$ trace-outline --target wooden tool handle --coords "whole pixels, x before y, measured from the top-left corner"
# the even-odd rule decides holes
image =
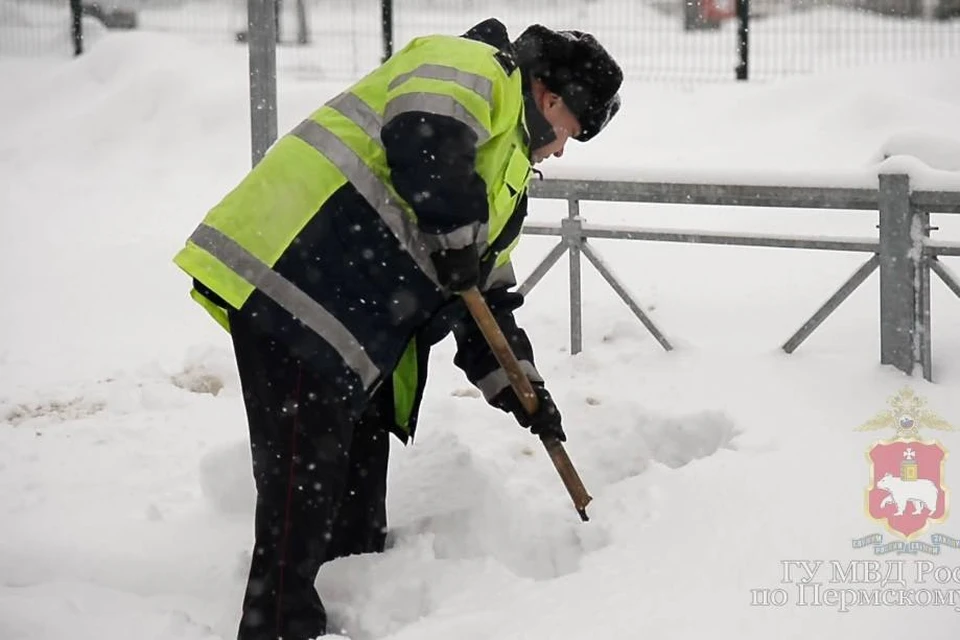
[[[528,378],[523,370],[482,295],[475,286],[461,293],[468,309],[478,325],[501,367],[506,371],[512,387],[520,400],[525,410],[532,415],[537,411],[539,403],[538,398]],[[559,474],[582,520],[587,521],[586,507],[592,499],[585,488],[562,443],[556,437],[541,437],[542,442]]]

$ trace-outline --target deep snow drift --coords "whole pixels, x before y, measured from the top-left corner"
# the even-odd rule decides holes
[[[851,540],[886,530],[865,516],[866,449],[882,435],[854,431],[906,383],[960,429],[960,302],[937,280],[933,288],[935,385],[878,365],[877,276],[872,276],[795,354],[777,348],[866,257],[852,254],[601,241],[594,244],[678,348],[666,354],[586,263],[584,353],[569,355],[565,266],[559,266],[533,290],[519,316],[533,337],[539,364],[564,412],[570,454],[594,498],[589,524],[580,523],[539,444],[499,412],[488,408],[453,365],[450,341],[436,349],[420,435],[413,447],[393,447],[389,504],[393,547],[383,555],[351,557],[324,567],[318,585],[342,634],[351,638],[738,638],[957,638],[960,614],[953,606],[799,606],[796,581],[783,583],[783,562],[873,560],[871,549],[854,549]],[[0,119],[0,244],[3,303],[0,317],[0,636],[6,640],[230,638],[234,632],[252,533],[252,491],[242,407],[227,338],[187,297],[188,282],[169,260],[210,205],[243,174],[249,163],[245,52],[232,48],[202,47],[171,37],[108,34],[81,60],[0,61]],[[960,184],[960,60],[856,70],[762,86],[713,86],[689,92],[631,83],[625,90],[625,110],[605,136],[543,166],[548,176],[564,175],[874,184],[881,162],[902,162],[928,187]],[[589,221],[788,233],[875,236],[876,214],[583,204]],[[287,128],[343,86],[282,79],[281,129]],[[517,251],[517,273],[527,275],[554,242],[530,236]],[[942,556],[884,556],[879,560],[959,565],[960,550],[943,547]],[[783,606],[751,606],[751,590],[785,588],[791,601]],[[937,239],[960,240],[960,222],[936,215]],[[532,220],[557,220],[563,203],[535,201]],[[957,433],[929,432],[949,449],[960,445]],[[934,530],[960,538],[954,516]],[[946,483],[960,476],[956,460],[947,458]],[[930,589],[960,590],[951,579]]]

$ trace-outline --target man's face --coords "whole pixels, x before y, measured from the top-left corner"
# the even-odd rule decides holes
[[[550,143],[532,151],[532,161],[536,164],[551,156],[562,157],[565,145],[569,138],[579,135],[581,128],[576,118],[563,101],[561,97],[548,91],[543,91],[539,100],[539,107],[544,117],[552,126],[556,139]]]

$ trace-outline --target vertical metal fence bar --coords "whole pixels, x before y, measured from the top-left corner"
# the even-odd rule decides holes
[[[276,39],[277,35],[276,8],[274,0],[248,0],[248,39],[251,123],[252,164],[256,165],[260,161],[277,137]]]
[[[82,0],[70,0],[71,20],[72,18],[71,31],[74,49],[74,56],[80,56],[83,52],[83,39],[82,16],[83,15]]]
[[[912,237],[913,219],[909,194],[909,176],[882,174],[879,178],[879,206],[880,284],[881,364],[891,364],[907,374],[912,374],[915,361],[915,335],[917,330],[915,277],[917,273],[916,260],[912,257],[914,242]]]
[[[582,351],[582,281],[580,265],[580,246],[583,241],[582,228],[582,222],[579,216],[579,201],[572,199],[568,201],[569,210],[568,217],[562,221],[561,231],[569,250],[570,319],[571,354],[577,354]]]
[[[275,36],[275,40],[277,44],[281,43],[283,31],[282,18],[284,14],[283,4],[285,0],[274,0],[274,8]]]
[[[385,61],[393,55],[394,37],[393,0],[381,0],[381,24],[383,44],[383,54],[382,61]]]
[[[932,382],[933,378],[932,347],[932,317],[930,305],[930,290],[931,280],[929,267],[925,266],[922,271],[921,288],[924,302],[924,306],[922,310],[921,323],[922,338],[920,355],[923,368],[923,375],[925,380]]]
[[[742,81],[748,80],[749,70],[749,28],[750,0],[736,0],[736,12],[738,20],[737,42],[738,54],[738,65],[736,69],[736,76],[737,80]]]
[[[929,257],[925,255],[924,245],[930,234],[929,213],[912,209],[913,220],[912,225],[913,250],[912,255],[915,261],[915,322],[916,330],[914,342],[914,361],[921,364],[923,377],[928,381],[932,381],[932,352],[930,284],[930,275]]]
[[[306,6],[306,0],[296,0],[297,26],[298,24],[297,39],[298,44],[302,46],[309,44],[311,39]]]

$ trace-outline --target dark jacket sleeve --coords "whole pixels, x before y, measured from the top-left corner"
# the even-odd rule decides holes
[[[500,392],[509,387],[509,379],[497,360],[473,318],[467,313],[465,318],[456,324],[453,331],[458,347],[453,363],[466,373],[467,377],[483,394],[488,403]],[[525,331],[517,323],[513,312],[523,304],[523,295],[504,285],[489,289],[484,296],[492,312],[522,368],[532,382],[543,382],[542,378],[536,369],[532,345]]]
[[[394,117],[382,129],[381,136],[393,184],[397,192],[415,210],[421,230],[433,234],[445,234],[467,225],[486,223],[488,218],[486,186],[475,170],[477,150],[477,136],[470,127],[450,117],[413,110]]]

